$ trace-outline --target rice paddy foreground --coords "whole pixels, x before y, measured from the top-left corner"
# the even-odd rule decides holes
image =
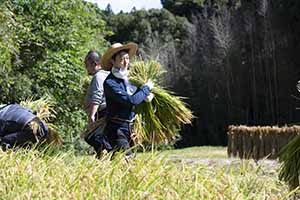
[[[179,159],[172,161],[172,156],[177,155],[177,157],[196,159],[191,153],[202,155],[214,152],[214,148],[202,147],[160,152],[140,153],[134,158],[127,161],[122,155],[118,155],[111,161],[109,153],[99,160],[87,155],[78,156],[73,151],[56,153],[40,152],[36,150],[25,151],[25,150],[6,152],[0,151],[0,199],[235,199],[288,199],[292,194],[285,183],[278,180],[279,165],[265,165],[249,160],[236,160],[227,164],[196,162],[183,162]],[[227,150],[224,148],[216,148],[216,154]],[[217,160],[226,158],[215,157],[207,159]]]

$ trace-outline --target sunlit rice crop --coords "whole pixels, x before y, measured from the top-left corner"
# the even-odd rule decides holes
[[[179,136],[179,130],[183,124],[190,124],[193,117],[193,114],[181,97],[176,96],[171,92],[164,89],[159,85],[161,79],[164,71],[159,63],[153,60],[149,61],[137,61],[131,64],[130,74],[129,75],[131,83],[137,86],[140,86],[146,83],[149,79],[153,81],[155,85],[151,92],[154,94],[154,98],[151,103],[144,102],[135,107],[135,111],[137,115],[135,122],[135,133],[133,137],[134,141],[138,144],[167,144],[176,140]]]
[[[287,186],[282,182],[277,179],[278,171],[277,167],[267,167],[256,163],[252,161],[236,161],[228,165],[216,164],[187,163],[179,161],[173,161],[157,153],[139,154],[134,158],[128,161],[125,160],[123,155],[117,155],[114,160],[110,160],[110,154],[106,154],[99,160],[91,156],[77,156],[72,152],[62,152],[55,154],[50,154],[34,150],[23,150],[7,152],[0,151],[0,193],[1,199],[167,199],[183,199],[187,200],[192,199],[251,199],[255,200],[260,199],[286,199],[290,194]]]
[[[50,122],[55,118],[56,112],[54,106],[55,102],[48,96],[45,96],[39,99],[35,100],[31,98],[28,99],[20,102],[20,105],[29,109],[33,111],[36,115],[38,117],[42,120],[46,122],[49,129],[49,135],[46,141],[49,145],[51,143],[53,144],[60,145],[62,144],[62,140],[58,132],[57,127],[53,124]]]

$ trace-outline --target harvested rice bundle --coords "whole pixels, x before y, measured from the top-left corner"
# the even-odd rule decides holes
[[[50,97],[47,96],[45,97],[40,98],[42,99],[34,100],[31,98],[21,102],[20,101],[20,105],[25,107],[31,110],[36,113],[37,117],[46,122],[48,122],[51,118],[55,118],[55,115],[56,113],[54,109],[53,110],[54,104]]]
[[[24,101],[20,102],[20,105],[29,109],[36,113],[36,116],[40,119],[46,122],[49,129],[49,134],[46,140],[46,143],[51,144],[61,145],[62,144],[62,140],[57,131],[57,127],[53,124],[48,122],[52,119],[55,118],[56,113],[54,109],[53,110],[54,104],[50,97],[47,96],[37,100],[28,99]],[[31,126],[32,130],[36,129],[36,124],[33,123]]]
[[[283,180],[288,183],[291,189],[294,189],[300,186],[300,135],[296,135],[287,145],[284,146],[280,152],[279,159],[280,163],[281,161],[282,163],[279,176],[280,179]]]
[[[179,136],[179,131],[182,124],[190,124],[193,117],[191,110],[187,108],[187,104],[182,101],[183,98],[175,96],[170,92],[164,89],[159,86],[159,81],[165,71],[163,71],[161,65],[157,62],[152,60],[147,62],[139,61],[132,63],[129,76],[130,81],[133,85],[140,86],[146,83],[150,78],[155,83],[155,87],[150,91],[155,95],[153,100],[150,103],[144,102],[135,107],[136,116],[135,125],[135,129],[133,137],[135,143],[142,145],[145,144],[167,144],[176,140]]]

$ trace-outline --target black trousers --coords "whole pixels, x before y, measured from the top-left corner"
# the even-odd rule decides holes
[[[133,139],[132,141],[131,136],[133,129],[133,122],[123,122],[111,120],[110,122],[109,120],[105,130],[105,133],[107,137],[107,141],[110,145],[111,146],[111,150],[118,151],[126,151],[126,155],[131,155],[132,151],[128,150],[133,146]]]
[[[131,134],[133,129],[133,123],[123,122],[121,123],[108,120],[107,124],[105,128],[104,132],[100,133],[96,131],[97,132],[93,135],[92,135],[90,140],[89,141],[90,143],[94,148],[97,154],[97,157],[100,157],[103,150],[107,150],[109,152],[114,151],[113,156],[116,151],[126,151],[126,155],[129,156],[133,154],[131,150],[129,149],[133,146],[133,142],[131,138]]]
[[[1,141],[0,141],[2,149],[4,150],[13,148],[14,147],[22,147],[29,146],[32,144],[37,142],[36,138],[32,131],[32,130],[29,126],[25,126],[25,129],[10,133],[5,133],[4,136],[1,137]]]
[[[85,141],[94,148],[95,152],[97,153],[101,152],[104,147],[102,146],[104,145],[102,139],[103,141],[104,133],[99,130],[101,129],[96,129],[95,131],[84,138]],[[97,120],[100,119],[106,115],[106,109],[104,109],[102,110],[97,112],[96,115],[95,119]]]

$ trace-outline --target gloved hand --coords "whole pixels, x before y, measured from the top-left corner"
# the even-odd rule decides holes
[[[146,84],[143,84],[149,87],[150,89],[151,90],[152,90],[154,86],[154,82],[153,84],[152,80],[148,80]]]
[[[145,99],[146,102],[151,102],[153,100],[154,96],[153,92],[152,94],[151,92]]]

